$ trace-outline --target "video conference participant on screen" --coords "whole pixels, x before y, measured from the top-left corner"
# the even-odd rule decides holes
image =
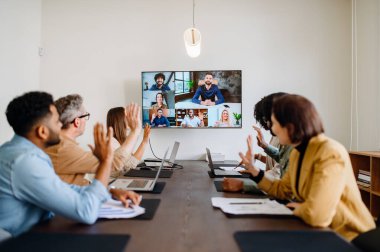
[[[157,116],[154,112],[152,115],[151,123],[152,127],[170,127],[170,124],[168,120],[164,115],[163,117],[163,111],[162,109],[158,109],[157,112]]]
[[[156,110],[160,108],[161,109],[167,109],[168,107],[167,105],[163,103],[163,94],[160,92],[159,91],[156,95],[156,102],[155,104],[151,106],[151,110],[152,109]]]
[[[181,126],[185,128],[192,127],[204,127],[203,114],[204,113],[199,113],[199,115],[197,116],[194,115],[194,111],[195,110],[191,109],[188,111],[188,115],[186,115],[182,123],[181,122]]]
[[[170,87],[169,86],[164,84],[165,79],[165,75],[162,73],[157,73],[154,77],[156,84],[153,84],[151,88],[150,87],[150,91],[160,91],[158,90],[165,91],[170,91]]]
[[[233,127],[233,125],[230,120],[230,115],[228,110],[226,109],[225,108],[222,112],[220,120],[215,122],[214,127]]]
[[[192,102],[198,104],[209,106],[217,105],[223,103],[224,103],[224,98],[222,94],[217,85],[212,83],[213,79],[213,77],[212,73],[207,72],[209,73],[206,73],[204,81],[205,81],[205,85],[202,85],[198,87],[192,99]],[[215,100],[215,95],[217,98],[217,100]],[[201,100],[199,100],[199,97],[201,97]]]

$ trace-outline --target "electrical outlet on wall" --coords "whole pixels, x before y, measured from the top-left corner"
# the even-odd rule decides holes
[[[38,55],[42,57],[44,54],[44,48],[43,47],[39,47],[38,54],[40,54]]]

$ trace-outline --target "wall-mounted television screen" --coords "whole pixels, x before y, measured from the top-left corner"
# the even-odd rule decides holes
[[[142,72],[143,120],[144,126],[147,122],[154,128],[229,128],[241,128],[242,122],[242,70],[220,70],[218,71],[156,71]]]

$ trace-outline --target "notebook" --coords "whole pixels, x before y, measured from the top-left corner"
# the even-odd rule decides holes
[[[94,234],[60,233],[44,233],[28,232],[19,236],[12,238],[0,243],[0,251],[24,252],[25,251],[43,251],[66,252],[68,251],[73,252],[80,252],[89,251],[93,252],[110,251],[120,252],[124,251],[130,239],[130,235],[110,234]]]
[[[176,141],[174,144],[169,160],[165,160],[165,158],[164,157],[165,163],[164,161],[163,167],[168,168],[173,168],[171,167],[175,166],[175,160],[179,147],[180,143]],[[146,159],[144,160],[145,166],[152,167],[156,167],[160,166],[160,164],[161,160],[157,159]]]
[[[206,148],[206,150],[209,162],[209,167],[211,171],[211,172],[214,176],[215,177],[245,177],[240,172],[231,170],[223,170],[214,168],[214,166],[209,148]]]
[[[162,159],[161,164],[158,170],[154,179],[135,179],[123,178],[117,179],[109,185],[112,187],[126,190],[143,191],[153,191],[154,187],[156,183],[160,173],[163,167],[164,161],[167,155],[168,151],[168,149],[167,149],[164,156],[164,159]]]
[[[350,252],[358,252],[360,251],[347,241],[335,233],[330,231],[292,231],[240,231],[234,233],[234,237],[239,247],[242,252],[259,251],[272,252],[283,251],[302,252],[300,251],[317,252],[335,252],[339,251]]]

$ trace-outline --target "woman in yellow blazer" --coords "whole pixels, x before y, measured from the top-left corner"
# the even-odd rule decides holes
[[[272,116],[272,130],[282,145],[291,145],[295,148],[290,155],[288,171],[281,180],[272,181],[264,176],[264,172],[253,166],[251,155],[244,155],[239,153],[247,169],[245,172],[250,173],[252,179],[257,182],[260,189],[279,199],[288,199],[294,201],[286,206],[294,209],[294,215],[299,217],[308,224],[315,227],[329,227],[350,241],[359,234],[375,228],[374,220],[361,198],[355,179],[349,156],[344,146],[323,134],[324,130],[319,116],[313,104],[304,97],[296,95],[287,95],[277,99],[273,105]],[[248,137],[248,153],[252,153],[252,138]]]

